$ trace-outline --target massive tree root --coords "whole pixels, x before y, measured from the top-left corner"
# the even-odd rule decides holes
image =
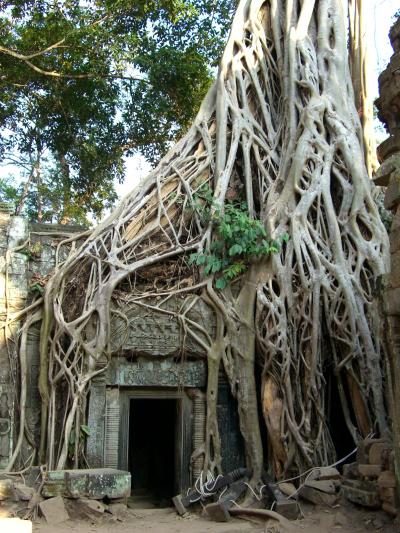
[[[204,445],[204,471],[219,471],[221,455],[216,412],[218,373],[223,364],[238,405],[241,431],[245,442],[247,464],[253,468],[254,483],[260,479],[263,463],[255,374],[256,363],[262,369],[261,402],[270,447],[269,464],[278,477],[311,465],[327,464],[336,456],[327,420],[326,369],[331,367],[347,426],[354,439],[373,431],[381,434],[387,431],[382,364],[383,354],[376,292],[377,280],[387,270],[388,238],[371,195],[371,185],[365,168],[361,126],[356,113],[346,45],[345,21],[339,0],[241,0],[216,81],[207,96],[191,129],[141,184],[117,208],[55,274],[46,288],[41,338],[40,392],[43,400],[41,458],[52,468],[63,468],[67,461],[69,436],[83,422],[88,385],[93,377],[103,372],[114,350],[110,334],[113,315],[129,327],[128,309],[134,305],[177,316],[186,335],[198,343],[206,354],[208,365],[206,441]],[[208,251],[214,235],[213,220],[203,218],[193,206],[197,193],[206,183],[213,192],[215,209],[234,197],[246,201],[249,216],[261,220],[271,237],[290,236],[277,253],[251,262],[247,271],[229,287],[217,290],[212,276],[206,276],[188,261],[190,253]],[[216,327],[214,336],[188,318],[188,309],[200,300],[214,313]],[[174,313],[163,304],[176,295],[182,296],[182,307]],[[65,407],[64,419],[60,422],[59,409],[61,396]]]

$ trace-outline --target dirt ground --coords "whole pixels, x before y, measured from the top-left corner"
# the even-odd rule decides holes
[[[278,526],[276,521],[270,519],[267,523],[263,522],[235,519],[225,523],[212,522],[199,514],[193,513],[180,518],[172,508],[156,509],[128,509],[125,515],[119,519],[107,513],[96,519],[79,519],[69,520],[57,526],[51,526],[40,520],[34,523],[33,528],[34,533],[69,533],[73,532],[86,533],[104,533],[108,532],[117,533],[138,533],[150,531],[156,533],[290,533],[295,532],[316,533],[363,533],[367,532],[400,533],[400,527],[395,525],[392,519],[385,513],[358,508],[344,501],[334,508],[323,508],[305,504],[300,505],[304,515],[302,519],[292,522],[290,528]]]

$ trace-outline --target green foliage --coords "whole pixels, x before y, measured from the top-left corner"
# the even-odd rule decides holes
[[[55,2],[48,0],[14,0],[2,3],[0,10],[0,38],[2,47],[26,56],[35,55],[26,62],[0,50],[0,158],[5,162],[17,162],[20,170],[15,176],[13,189],[2,185],[2,194],[5,199],[18,201],[24,184],[35,168],[24,210],[34,219],[83,223],[89,213],[97,219],[116,199],[114,184],[116,180],[122,182],[125,176],[124,156],[139,152],[154,163],[164,154],[168,147],[190,124],[211,82],[213,69],[219,58],[235,4],[234,0],[139,0],[105,0],[82,2],[75,0]],[[55,43],[60,43],[42,54]]]
[[[71,431],[68,444],[68,456],[70,460],[74,459],[75,450],[76,436],[75,434],[76,432],[74,427]],[[90,434],[90,428],[86,425],[81,424],[80,428],[79,437],[79,449],[83,448],[85,441]]]
[[[203,189],[194,198],[194,208],[205,221],[212,220],[214,227],[214,238],[209,250],[204,253],[194,253],[190,255],[189,262],[203,268],[204,275],[216,275],[216,289],[223,289],[233,280],[246,271],[251,261],[257,260],[270,254],[279,252],[281,243],[288,240],[288,235],[284,235],[279,241],[268,239],[266,231],[261,221],[250,217],[246,203],[237,201],[225,203],[223,207],[218,206],[213,202],[212,193],[209,189]]]

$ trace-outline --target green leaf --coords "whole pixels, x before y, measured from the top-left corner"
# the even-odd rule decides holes
[[[227,280],[223,277],[217,279],[215,285],[218,290],[220,290],[224,289],[227,285]]]
[[[86,425],[81,425],[81,432],[88,436],[90,435],[90,428]]]
[[[196,265],[201,266],[205,264],[207,260],[207,256],[202,254],[203,255],[197,255],[196,261]]]
[[[242,246],[239,244],[233,244],[235,245],[231,246],[228,252],[230,256],[237,255],[241,254],[243,250]]]

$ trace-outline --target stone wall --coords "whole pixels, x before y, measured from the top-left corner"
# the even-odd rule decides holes
[[[385,207],[394,214],[390,236],[391,262],[391,271],[388,280],[386,298],[386,308],[388,327],[388,337],[390,349],[390,361],[392,373],[392,384],[393,396],[392,409],[394,444],[398,492],[400,498],[400,17],[390,30],[389,35],[394,51],[389,64],[379,77],[380,98],[376,102],[379,112],[379,118],[385,123],[389,136],[378,148],[378,158],[382,164],[377,173],[375,180],[375,184],[387,187],[385,197]]]
[[[18,429],[19,382],[17,378],[18,364],[17,342],[22,319],[11,322],[11,318],[24,309],[41,290],[41,286],[55,267],[58,243],[73,233],[83,229],[78,226],[63,226],[48,224],[28,224],[26,217],[13,215],[14,208],[8,204],[0,203],[0,319],[3,325],[0,331],[0,470],[6,467],[9,461]],[[27,399],[26,404],[27,428],[33,441],[37,443],[39,438],[40,408],[40,399],[37,385],[39,369],[39,326],[31,328],[28,336],[27,357]],[[32,455],[32,447],[25,442],[22,453],[22,465]],[[59,250],[59,260],[64,260],[69,250],[65,247]]]
[[[193,302],[190,294],[160,303],[160,310],[154,312],[152,306],[143,309],[125,300],[112,302],[114,306],[120,306],[126,317],[122,325],[118,319],[120,315],[111,313],[111,329],[113,356],[106,372],[94,379],[90,386],[87,407],[89,434],[86,441],[86,457],[91,467],[128,467],[126,460],[129,437],[129,399],[136,397],[175,398],[179,407],[177,422],[177,443],[180,466],[177,476],[181,489],[190,485],[190,458],[196,442],[204,438],[205,418],[192,425],[195,404],[206,411],[204,391],[207,383],[207,366],[204,348],[200,345],[207,340],[206,335],[215,336],[215,319],[211,310],[203,302]],[[65,261],[71,246],[59,243],[83,228],[75,226],[63,226],[47,224],[29,224],[24,217],[14,216],[12,207],[0,203],[0,312],[3,325],[40,295],[47,280],[56,267],[55,263]],[[1,329],[0,350],[0,470],[7,466],[19,431],[18,335],[24,316]],[[34,449],[39,447],[41,403],[38,386],[40,360],[39,351],[40,321],[29,329],[27,341],[27,380],[26,427],[29,438],[24,440],[21,456],[13,470],[25,467],[29,462]],[[219,386],[218,417],[221,434],[225,471],[244,465],[243,444],[239,430],[237,407],[226,380],[221,377]],[[196,330],[197,340],[183,334],[182,326],[174,314],[184,312]],[[193,475],[200,470],[197,464],[193,466]]]

